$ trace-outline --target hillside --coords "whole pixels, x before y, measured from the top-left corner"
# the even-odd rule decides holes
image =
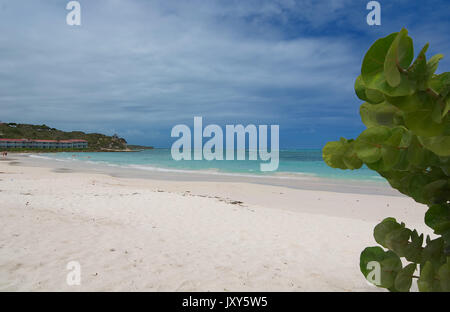
[[[26,139],[57,140],[80,139],[88,141],[89,151],[126,150],[128,149],[126,140],[117,136],[118,135],[109,136],[97,133],[86,133],[79,131],[66,132],[43,125],[18,124],[14,123],[0,123],[0,138],[21,139],[25,138]]]

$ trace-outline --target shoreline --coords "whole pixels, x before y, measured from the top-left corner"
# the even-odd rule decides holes
[[[301,190],[314,190],[345,193],[398,196],[405,196],[390,187],[387,182],[381,179],[379,181],[365,180],[324,178],[306,174],[288,173],[283,173],[272,175],[255,175],[244,173],[230,173],[211,171],[201,171],[177,169],[156,168],[152,169],[139,166],[124,166],[114,165],[96,162],[72,160],[57,160],[48,158],[38,154],[28,154],[24,155],[18,154],[13,156],[24,166],[43,166],[55,170],[59,168],[64,168],[76,172],[90,172],[101,173],[116,177],[159,180],[168,181],[175,181],[196,182],[200,181],[209,182],[226,182],[235,183],[239,182],[284,187]]]
[[[301,189],[240,181],[214,181],[196,180],[191,177],[157,175],[161,178],[115,176],[96,167],[80,169],[59,164],[52,166],[28,157],[10,157],[0,163],[0,291],[381,291],[366,283],[359,269],[359,254],[365,247],[376,245],[372,235],[373,227],[387,216],[394,217],[420,232],[431,233],[422,222],[426,207],[404,196],[381,195]],[[78,261],[83,269],[81,286],[66,285],[67,265],[70,261]]]

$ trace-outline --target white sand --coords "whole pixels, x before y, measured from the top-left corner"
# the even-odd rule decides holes
[[[370,195],[298,190],[250,183],[184,182],[115,178],[106,175],[90,173],[56,173],[47,168],[15,166],[0,160],[0,291],[262,291],[372,291],[377,289],[367,284],[359,271],[359,254],[365,247],[376,245],[372,236],[373,227],[386,216],[393,216],[420,230],[429,232],[423,224],[423,217],[426,208],[405,197]],[[68,286],[66,282],[66,264],[71,261],[78,261],[81,266],[81,286]],[[243,201],[243,205],[231,204],[233,200]]]

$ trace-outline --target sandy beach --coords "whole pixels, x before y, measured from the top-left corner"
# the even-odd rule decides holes
[[[432,232],[422,224],[426,207],[383,186],[373,186],[373,195],[369,186],[358,188],[358,183],[344,182],[327,183],[319,180],[305,180],[296,187],[258,183],[243,179],[231,180],[216,178],[178,178],[162,173],[148,173],[146,177],[128,177],[118,171],[114,173],[69,167],[66,163],[51,164],[21,155],[11,155],[9,159],[0,161],[0,291],[381,291],[367,284],[359,270],[359,254],[365,247],[377,245],[372,236],[373,227],[386,216],[392,216],[427,234]],[[66,283],[67,263],[77,260],[81,267],[81,285],[70,286]]]

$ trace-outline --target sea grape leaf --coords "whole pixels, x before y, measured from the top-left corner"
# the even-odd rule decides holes
[[[408,229],[403,226],[403,227],[396,229],[395,229],[391,231],[386,234],[384,242],[388,249],[394,251],[398,256],[403,257],[405,256],[405,248],[407,245],[412,231]]]
[[[363,122],[368,128],[382,125],[385,126],[391,127],[395,126],[395,116],[399,110],[396,107],[385,102],[377,105],[373,105],[368,103],[361,104],[360,111],[361,118]]]
[[[418,263],[420,263],[421,259],[422,248],[424,236],[423,234],[419,235],[418,234],[416,230],[415,230],[411,232],[411,236],[410,238],[411,242],[404,248],[404,255],[407,260],[411,262]]]
[[[423,107],[423,104],[421,98],[420,98],[418,93],[414,93],[414,94],[408,96],[396,97],[385,96],[387,102],[395,106],[404,112],[408,113],[409,112],[413,112]]]
[[[369,128],[362,132],[358,138],[356,139],[354,148],[359,159],[366,163],[373,163],[379,160],[382,155],[381,151],[382,143],[390,137],[391,133],[388,127],[379,126]]]
[[[450,292],[450,257],[447,257],[447,261],[440,267],[437,274],[439,279],[440,285],[441,290],[445,292]]]
[[[353,148],[354,147],[348,147],[344,155],[343,160],[344,164],[346,165],[347,169],[353,170],[361,168],[363,164],[361,160],[357,157],[356,153]]]
[[[362,166],[362,162],[357,156],[353,148],[354,140],[347,140],[343,138],[340,141],[330,142],[326,144],[322,151],[323,159],[330,167],[342,169],[358,169]]]
[[[435,75],[430,79],[428,84],[431,89],[440,94],[448,92],[448,88],[450,87],[450,72],[446,72],[438,75]]]
[[[438,67],[439,62],[444,56],[441,54],[437,54],[430,58],[430,59],[427,63],[427,70],[430,77],[435,73]]]
[[[439,156],[445,157],[449,157],[450,155],[450,136],[437,136],[433,137],[418,137],[419,140],[422,145],[427,149]]]
[[[443,119],[446,115],[447,115],[450,110],[450,98],[449,96],[446,100],[445,104],[446,102],[446,104],[442,114]]]
[[[424,292],[433,292],[435,289],[434,269],[432,263],[428,260],[423,267],[424,268],[421,268],[420,276],[417,283],[418,285],[419,291]]]
[[[449,183],[450,179],[439,179],[441,180],[436,180],[424,186],[423,192],[425,201],[432,204],[436,204],[446,202],[450,199],[450,185]]]
[[[365,86],[363,81],[360,74],[360,76],[358,76],[355,82],[355,92],[359,99],[368,102],[372,104],[376,104],[380,103],[384,101],[384,95],[379,91],[373,89],[369,89]]]
[[[385,218],[384,220],[377,225],[374,229],[374,237],[377,243],[386,248],[387,248],[386,239],[386,237],[390,232],[403,228],[401,224],[397,223],[396,219],[394,218]]]
[[[417,265],[413,263],[409,264],[400,271],[397,275],[395,279],[395,289],[398,291],[404,292],[408,292],[410,289],[412,285],[412,281],[413,275],[417,267]]]
[[[359,76],[358,76],[355,82],[354,88],[355,90],[355,92],[358,98],[362,100],[367,102],[368,100],[367,96],[365,92],[366,88],[362,79],[361,75]]]
[[[333,168],[346,169],[346,165],[344,163],[342,158],[345,153],[345,147],[343,143],[339,141],[335,141],[331,142],[328,142],[323,149],[322,154],[323,154],[323,158],[326,164]]]
[[[407,155],[407,160],[413,165],[420,166],[423,162],[425,158],[424,152],[423,148],[418,139],[417,136],[413,136],[410,145],[408,146]]]
[[[398,33],[394,33],[382,38],[377,40],[370,48],[366,54],[362,63],[361,76],[366,86],[370,86],[377,89],[376,86],[381,84],[385,82],[384,71],[384,65],[385,59],[390,47],[397,36]]]
[[[426,56],[425,54],[429,46],[428,42],[424,47],[419,54],[417,58],[411,67],[408,71],[409,78],[415,81],[418,89],[421,90],[425,90],[427,87],[427,83],[432,74],[428,71]]]
[[[372,104],[378,104],[384,102],[385,99],[383,93],[382,93],[379,91],[372,89],[368,89],[368,87],[365,91],[367,97],[369,102]]]
[[[428,238],[426,242],[426,246],[423,248],[421,258],[421,263],[426,263],[424,262],[430,261],[435,267],[441,263],[443,259],[444,240],[441,236],[437,238],[432,240]]]
[[[385,60],[389,50],[398,33],[394,33],[384,38],[378,39],[370,48],[363,60],[361,71],[361,75],[364,83],[367,88],[378,90],[386,95],[393,96],[405,96],[414,93],[414,89],[412,84],[404,74],[399,84],[395,88],[389,85],[386,80],[384,69]],[[401,60],[401,66],[411,63],[412,59],[408,56]]]
[[[433,229],[435,234],[442,234],[450,229],[450,206],[447,204],[438,204],[431,206],[428,210],[425,215],[425,221],[426,225]]]
[[[387,83],[392,87],[396,87],[400,84],[402,79],[407,79],[407,77],[402,77],[402,73],[400,73],[399,67],[402,69],[406,69],[410,65],[412,61],[414,56],[414,52],[412,39],[408,36],[408,32],[406,29],[402,29],[397,35],[390,47],[386,55],[384,63],[384,72],[386,79]]]
[[[405,123],[408,128],[413,131],[416,135],[424,137],[433,137],[438,136],[442,134],[444,130],[446,125],[443,123],[437,123],[433,120],[433,116],[432,109],[420,109],[415,111],[407,113],[404,116]]]
[[[416,201],[420,203],[425,203],[424,196],[423,195],[424,188],[429,182],[429,181],[425,175],[421,174],[413,174],[411,178],[408,185],[408,194]]]
[[[441,103],[437,101],[434,104],[431,115],[432,121],[439,124],[442,123],[442,110]]]
[[[385,171],[391,170],[394,166],[396,166],[400,158],[400,151],[398,148],[390,146],[384,146],[381,150],[381,154],[383,162],[383,165],[382,170]]]
[[[450,239],[450,101],[450,73],[435,74],[442,55],[438,54],[427,61],[426,52],[429,46],[425,45],[412,65],[413,55],[412,39],[408,37],[406,29],[398,32],[376,41],[365,55],[361,70],[361,75],[355,80],[355,91],[358,97],[365,102],[360,108],[361,118],[367,129],[361,133],[355,141],[342,139],[338,142],[332,142],[324,148],[324,160],[332,167],[347,169],[357,168],[364,164],[385,178],[393,188],[430,208],[425,217],[426,224],[432,228],[439,237],[434,239],[427,236],[424,247],[424,235],[406,228],[404,223],[398,223],[394,218],[387,218],[375,227],[374,233],[375,240],[388,251],[378,247],[366,248],[361,255],[361,270],[367,279],[370,270],[365,266],[373,260],[381,266],[382,282],[376,284],[391,291],[409,291],[412,281],[412,275],[417,264],[420,265],[419,291],[450,291]],[[403,269],[399,257],[404,257],[410,264]]]
[[[360,269],[363,274],[369,282],[374,282],[368,278],[370,273],[372,272],[369,263],[374,262],[378,264],[380,268],[379,284],[376,284],[376,286],[389,289],[394,287],[396,277],[398,272],[400,272],[402,268],[402,264],[400,259],[394,252],[390,251],[385,251],[379,247],[368,247],[361,253],[360,258]]]

